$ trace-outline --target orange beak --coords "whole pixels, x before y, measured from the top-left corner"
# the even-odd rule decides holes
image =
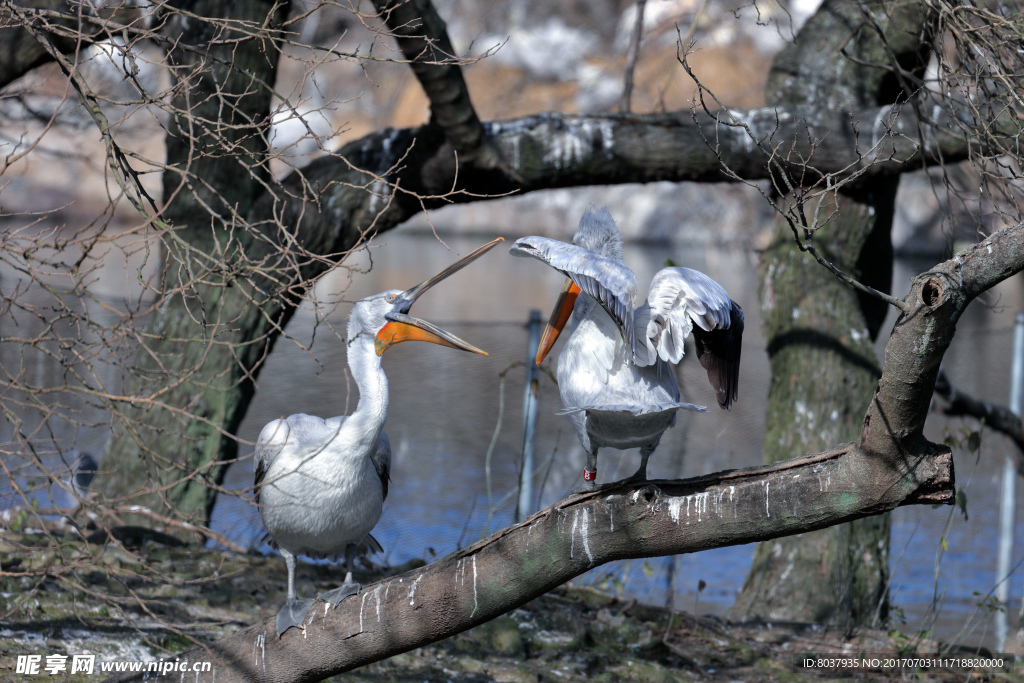
[[[572,279],[568,279],[563,287],[541,339],[536,358],[536,364],[539,366],[557,340],[573,311],[576,300],[581,290]]]
[[[394,344],[407,341],[424,341],[488,356],[486,352],[443,330],[426,321],[405,315],[391,313],[392,318],[402,316],[402,320],[389,320],[376,335],[375,349],[378,356],[382,356],[387,349]]]
[[[380,357],[391,345],[405,341],[425,341],[487,356],[487,353],[450,333],[424,320],[412,316],[407,313],[415,301],[425,292],[440,281],[449,277],[480,257],[503,240],[501,236],[490,242],[480,247],[427,280],[397,295],[393,301],[393,309],[384,315],[388,322],[378,331],[375,341],[375,352]]]

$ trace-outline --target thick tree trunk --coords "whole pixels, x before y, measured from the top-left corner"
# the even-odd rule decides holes
[[[764,451],[766,463],[787,457],[793,447],[812,451],[856,437],[880,372],[872,345],[888,310],[885,302],[847,287],[797,247],[790,224],[779,216],[776,221],[772,246],[762,256],[761,305],[772,374]],[[768,83],[768,102],[780,106],[817,104],[831,110],[852,111],[867,105],[906,101],[912,95],[904,75],[893,74],[899,68],[918,75],[924,68],[928,15],[917,3],[883,1],[860,3],[826,1],[789,47],[777,57]],[[731,612],[734,616],[831,623],[842,628],[886,620],[888,606],[889,546],[890,519],[886,514],[807,534],[764,542],[755,551],[753,567]],[[853,192],[832,193],[820,216],[836,211],[835,220],[814,233],[814,242],[825,258],[847,273],[879,291],[888,292],[891,284],[892,252],[890,235],[898,178],[869,180]]]
[[[780,219],[776,224],[772,245],[762,255],[761,306],[771,372],[764,452],[766,464],[787,458],[795,451],[817,452],[833,444],[855,440],[881,371],[857,294],[797,247],[788,224]],[[822,530],[762,543],[755,553],[753,567],[731,613],[737,616],[825,623],[838,620],[840,625],[869,622],[878,615],[884,617],[888,558],[888,515],[881,515]],[[861,276],[856,262],[875,231],[880,212],[863,211],[861,203],[840,195],[836,222],[819,232],[815,244],[827,259],[853,276]],[[880,199],[891,207],[892,193]],[[888,237],[887,225],[877,227]]]

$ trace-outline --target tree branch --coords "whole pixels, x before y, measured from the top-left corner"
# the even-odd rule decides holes
[[[847,445],[828,452],[773,465],[683,480],[651,482],[640,487],[605,488],[560,502],[505,530],[427,566],[367,586],[332,610],[316,602],[304,633],[293,629],[278,639],[271,618],[221,640],[206,649],[198,648],[178,658],[213,663],[213,672],[199,676],[201,681],[316,681],[450,636],[496,617],[599,565],[618,559],[667,555],[751,542],[824,527],[910,503],[948,503],[953,500],[951,454],[922,458],[912,476],[886,479],[866,476],[875,465]],[[141,680],[141,676],[125,676],[117,681]]]
[[[347,145],[335,156],[318,159],[285,181],[288,201],[269,196],[255,206],[256,217],[286,212],[285,225],[295,225],[310,252],[322,254],[342,254],[370,231],[381,232],[402,223],[423,209],[549,188],[659,181],[724,182],[741,178],[756,180],[769,178],[773,167],[783,167],[810,180],[832,174],[842,178],[859,172],[861,180],[910,171],[937,162],[949,163],[968,158],[976,147],[940,109],[935,120],[922,123],[912,107],[896,105],[843,114],[809,109],[731,110],[727,115],[684,112],[638,116],[579,116],[544,114],[484,125],[489,138],[502,154],[511,174],[461,173],[442,130],[432,123],[415,129],[382,130]],[[770,162],[747,134],[748,128],[774,156]],[[746,128],[731,123],[741,120]]]
[[[483,126],[472,104],[467,86],[461,72],[460,62],[450,41],[445,24],[430,0],[373,0],[375,6],[406,58],[410,60],[413,72],[421,84],[431,104],[432,120],[440,126],[463,165],[481,168],[495,168],[500,162],[497,152],[488,142]]]
[[[912,307],[898,317],[886,348],[884,371],[866,416],[858,447],[865,452],[887,459],[890,467],[906,467],[900,460],[933,447],[923,436],[923,429],[943,356],[953,338],[957,321],[969,303],[981,293],[1024,269],[1024,223],[1001,230],[915,278],[910,292],[904,300]]]
[[[948,403],[942,410],[943,414],[951,416],[968,416],[982,421],[984,425],[1007,436],[1016,444],[1018,450],[1014,455],[1017,465],[1018,474],[1024,477],[1024,426],[1019,418],[1006,406],[979,400],[957,389],[949,380],[944,371],[940,367],[935,386],[935,393]]]

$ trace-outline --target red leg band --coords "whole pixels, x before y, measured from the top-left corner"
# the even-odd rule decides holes
[[[596,469],[592,471],[585,467],[583,477],[585,481],[596,481]]]

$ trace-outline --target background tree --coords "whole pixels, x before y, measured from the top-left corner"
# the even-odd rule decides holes
[[[880,372],[872,345],[888,312],[886,303],[839,280],[804,253],[790,223],[799,216],[777,216],[771,246],[762,254],[762,308],[772,374],[764,448],[766,463],[790,457],[793,448],[814,452],[855,438]],[[825,2],[786,49],[776,57],[769,77],[767,99],[769,106],[852,112],[872,106],[908,103],[922,84],[935,17],[915,2],[835,2]],[[796,620],[845,625],[884,621],[887,613],[889,515],[879,515],[809,534],[774,540],[758,546],[750,576],[732,612],[775,620]],[[848,183],[818,199],[829,224],[814,242],[823,257],[865,284],[888,294],[891,285],[893,250],[890,236],[899,175]],[[790,204],[807,202],[806,189],[796,180],[792,191],[779,187]],[[829,580],[821,580],[825,564]]]

